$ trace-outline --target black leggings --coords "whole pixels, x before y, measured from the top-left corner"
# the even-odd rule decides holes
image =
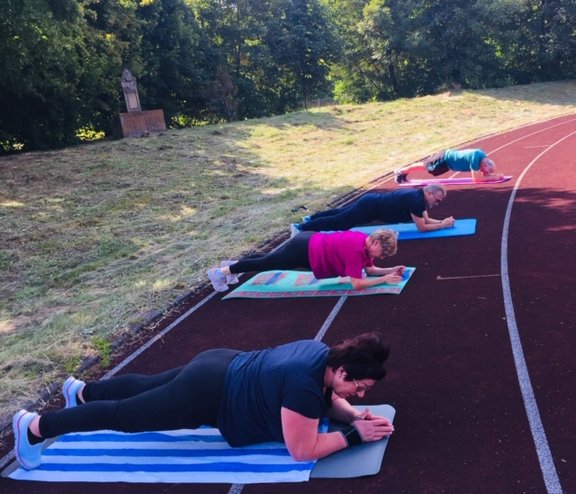
[[[300,268],[301,269],[311,269],[309,260],[308,247],[310,239],[315,232],[301,232],[291,239],[281,247],[267,254],[258,254],[246,257],[231,265],[230,268],[231,273],[258,272],[276,269],[284,269],[288,270]]]
[[[227,349],[214,349],[199,354],[185,366],[154,375],[127,374],[102,381],[86,384],[82,394],[86,403],[75,407],[45,414],[40,419],[39,427],[41,436],[46,439],[67,433],[93,431],[106,429],[125,432],[140,432],[196,428],[202,425],[215,426],[226,373],[229,364],[240,351]]]
[[[381,193],[368,193],[363,196],[351,204],[340,208],[331,209],[314,214],[309,221],[300,225],[301,231],[325,231],[348,230],[354,227],[372,222],[379,219],[381,197]]]

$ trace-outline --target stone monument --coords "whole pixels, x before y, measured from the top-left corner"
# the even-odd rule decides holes
[[[120,113],[114,120],[113,130],[114,136],[118,138],[127,137],[139,137],[146,136],[154,132],[160,132],[166,130],[166,126],[164,118],[163,109],[143,111],[141,107],[138,92],[136,79],[128,69],[124,69],[122,75],[121,83],[127,108],[127,113]]]

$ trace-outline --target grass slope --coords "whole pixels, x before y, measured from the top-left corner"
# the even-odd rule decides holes
[[[50,152],[29,153],[0,159],[0,380],[0,422],[4,422],[23,404],[34,399],[44,387],[77,368],[83,357],[106,352],[110,342],[144,319],[148,312],[161,309],[205,280],[205,270],[219,260],[235,256],[276,235],[288,233],[288,224],[299,218],[290,209],[303,204],[313,211],[323,209],[331,200],[397,168],[445,147],[455,146],[473,138],[576,111],[576,82],[566,82],[440,95],[382,103],[325,107],[283,116],[214,126],[168,131],[163,135],[98,143]]]

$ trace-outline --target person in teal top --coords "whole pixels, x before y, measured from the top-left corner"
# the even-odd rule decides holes
[[[433,154],[421,162],[417,163],[395,170],[395,181],[399,184],[404,182],[408,182],[408,174],[415,171],[426,171],[434,176],[439,176],[449,171],[460,172],[470,172],[472,179],[476,182],[482,182],[498,180],[502,180],[502,174],[496,174],[496,166],[493,160],[487,157],[486,153],[481,148],[459,150],[457,149],[449,149]]]

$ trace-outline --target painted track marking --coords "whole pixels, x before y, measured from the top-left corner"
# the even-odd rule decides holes
[[[504,221],[501,246],[501,262],[502,284],[506,318],[511,345],[519,383],[529,424],[546,488],[549,494],[562,494],[562,489],[542,422],[528,370],[517,325],[510,284],[508,265],[508,240],[512,211],[515,197],[522,179],[532,167],[543,155],[562,142],[576,134],[575,131],[560,139],[536,156],[525,168],[519,177],[514,186],[508,202]]]
[[[450,276],[446,277],[440,276],[442,275],[437,275],[436,279],[437,281],[454,280],[470,279],[483,278],[495,277],[499,277],[501,276],[500,272],[495,274],[477,275]]]

